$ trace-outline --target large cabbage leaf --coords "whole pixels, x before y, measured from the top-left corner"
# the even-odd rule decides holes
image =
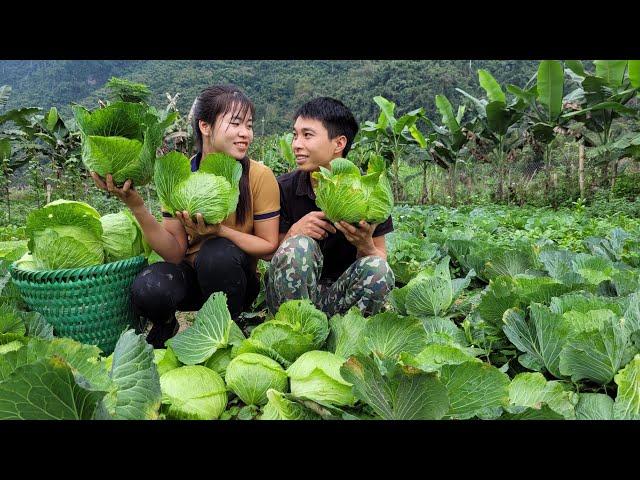
[[[503,318],[503,330],[511,342],[515,345],[517,349],[530,355],[539,363],[545,366],[547,370],[557,378],[562,378],[559,367],[561,352],[571,331],[570,324],[563,316],[553,312],[548,307],[534,302],[530,307],[531,319],[527,321],[523,312],[514,308],[506,311]]]
[[[401,352],[416,354],[422,350],[426,344],[427,336],[421,321],[414,317],[402,317],[392,312],[383,312],[369,318],[362,331],[358,348],[359,352],[366,354],[372,353],[380,359],[396,360]]]
[[[352,307],[348,312],[343,315],[336,314],[329,320],[330,332],[327,342],[327,350],[331,351],[341,358],[348,358],[352,355],[358,353],[358,346],[361,341],[361,336],[368,319],[364,317],[358,307]]]
[[[596,393],[581,393],[579,396],[579,400],[575,408],[576,415],[576,419],[581,420],[612,420],[614,417],[614,401],[609,395]]]
[[[505,410],[515,414],[522,413],[528,408],[539,410],[545,405],[557,413],[568,419],[572,419],[576,417],[576,413],[575,409],[578,402],[578,394],[572,391],[562,383],[558,381],[547,381],[541,373],[537,372],[526,372],[518,374],[513,378],[509,387],[509,405]]]
[[[219,349],[232,345],[238,345],[244,338],[242,331],[232,319],[226,303],[226,295],[222,292],[215,292],[207,300],[196,315],[193,325],[167,341],[167,345],[171,347],[179,361],[187,365],[193,365],[205,362]]]
[[[301,404],[286,398],[286,394],[270,388],[267,392],[268,403],[263,408],[263,413],[260,418],[262,420],[319,420],[321,417]]]
[[[371,357],[353,356],[341,367],[340,371],[345,380],[352,383],[356,398],[368,404],[382,419],[393,420],[405,420],[440,419],[449,411],[449,402],[446,390],[440,380],[433,374],[425,373],[416,369],[403,369],[397,368],[383,376],[375,362]]]
[[[17,369],[14,374],[0,384],[0,419],[19,419],[42,420],[47,419],[88,420],[92,419],[100,401],[105,395],[105,391],[92,390],[78,383],[70,365],[63,358],[55,356],[25,364]]]
[[[609,317],[601,326],[583,331],[577,331],[570,335],[560,355],[559,369],[562,374],[571,377],[573,381],[587,379],[603,385],[609,383],[621,367],[630,360],[629,355],[629,349],[631,345],[629,332],[618,319]]]
[[[482,362],[471,361],[456,365],[443,365],[440,374],[440,379],[447,391],[450,403],[450,407],[446,415],[447,418],[462,419],[468,419],[478,415],[490,409],[496,409],[506,407],[509,401],[509,377],[495,367]]]
[[[136,335],[132,328],[121,335],[114,349],[110,376],[115,386],[115,390],[106,395],[103,400],[104,409],[100,413],[108,413],[103,418],[128,419],[134,420],[157,419],[162,397],[158,371],[154,361],[154,355],[153,348],[147,343],[142,335]]]
[[[615,419],[632,420],[640,420],[640,354],[637,354],[627,365],[615,375],[614,380],[618,387],[617,394],[613,410]]]
[[[68,227],[48,228],[34,235],[34,247],[33,260],[37,270],[49,270],[79,268],[102,264],[104,260],[104,249],[101,241],[81,227]]]

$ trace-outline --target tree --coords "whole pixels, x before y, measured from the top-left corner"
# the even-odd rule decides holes
[[[479,69],[478,73],[480,86],[486,91],[487,99],[477,99],[462,89],[456,88],[456,90],[465,96],[475,108],[476,116],[466,125],[467,129],[485,138],[493,144],[493,158],[498,168],[498,186],[497,197],[500,201],[504,201],[504,184],[506,159],[509,151],[522,143],[521,135],[508,135],[517,129],[517,124],[523,115],[526,105],[522,98],[516,97],[511,103],[507,104],[506,96],[500,85],[487,70]]]
[[[581,61],[567,60],[568,73],[574,83],[579,86],[566,97],[571,101],[578,105],[578,110],[563,114],[563,119],[571,119],[582,124],[587,131],[585,145],[589,147],[586,151],[587,157],[596,159],[597,163],[603,166],[603,177],[609,178],[609,169],[611,166],[610,186],[614,189],[619,159],[626,155],[638,158],[640,142],[640,132],[629,132],[627,128],[619,128],[625,119],[636,119],[640,116],[638,109],[629,106],[631,100],[635,98],[640,87],[640,60],[595,60],[595,74],[587,72]]]

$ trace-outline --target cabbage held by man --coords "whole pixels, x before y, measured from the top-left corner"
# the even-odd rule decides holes
[[[349,223],[356,223],[362,220],[372,223],[380,223],[384,221],[390,216],[393,205],[393,194],[384,167],[384,161],[380,158],[375,158],[370,161],[366,176],[361,174],[357,166],[348,160],[340,158],[331,161],[331,171],[321,166],[319,172],[312,173],[313,178],[318,181],[315,189],[316,203],[331,222],[345,221]]]

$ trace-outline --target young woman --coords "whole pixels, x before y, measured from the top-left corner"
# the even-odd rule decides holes
[[[202,158],[210,153],[225,152],[242,164],[239,201],[236,211],[218,225],[205,224],[199,212],[162,212],[163,220],[160,225],[148,210],[128,179],[121,189],[114,186],[111,175],[104,180],[95,173],[91,173],[96,185],[120,198],[129,208],[138,220],[148,243],[165,260],[146,267],[136,278],[132,287],[132,299],[136,313],[152,322],[153,326],[146,340],[156,348],[162,348],[165,341],[177,333],[178,323],[174,313],[178,310],[189,311],[199,309],[212,293],[219,291],[226,293],[229,310],[234,319],[253,302],[259,292],[259,282],[256,271],[258,258],[269,258],[278,246],[279,206],[279,188],[273,172],[266,166],[247,157],[247,151],[253,139],[254,104],[234,85],[215,85],[202,91],[192,106],[192,122],[197,153],[191,160],[192,171],[198,170]],[[190,217],[195,214],[196,222]]]

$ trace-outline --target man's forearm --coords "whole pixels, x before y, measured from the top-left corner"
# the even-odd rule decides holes
[[[372,244],[362,248],[357,248],[357,258],[368,256],[378,256],[386,260],[386,252],[383,251],[375,247],[374,243],[370,243]]]

